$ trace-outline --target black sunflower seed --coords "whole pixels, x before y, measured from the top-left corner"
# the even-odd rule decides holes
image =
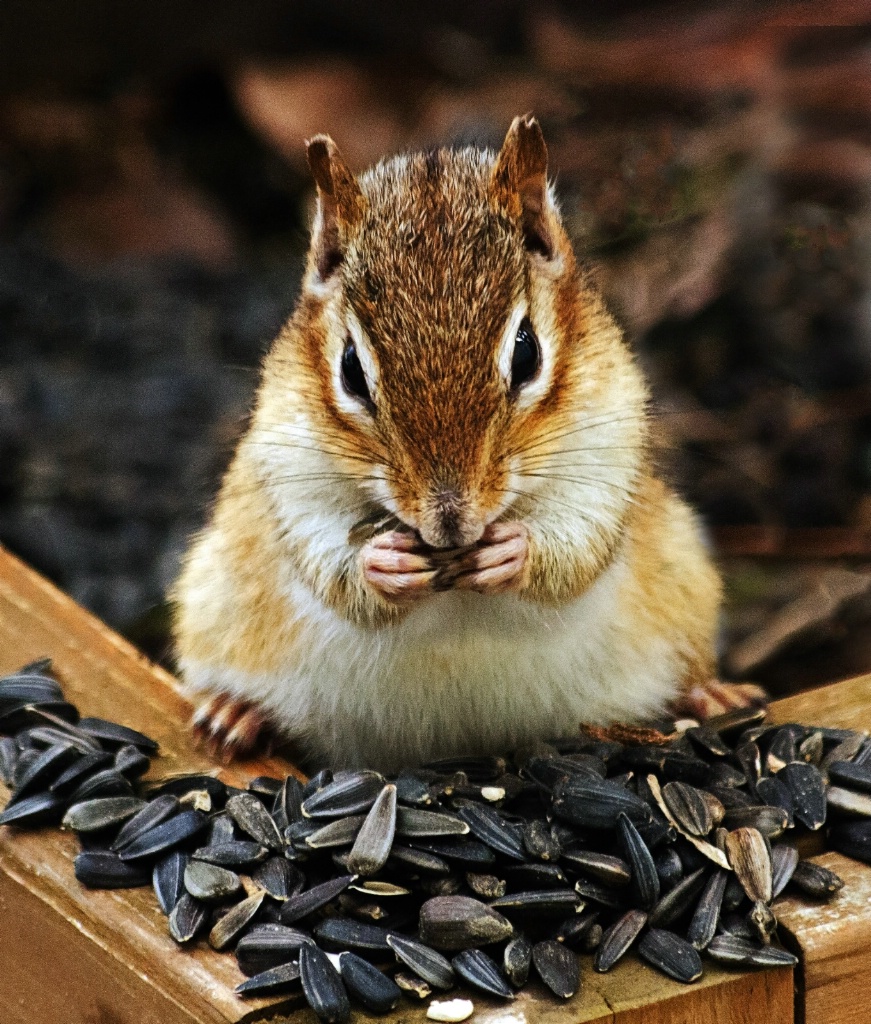
[[[169,933],[174,940],[181,944],[191,941],[206,928],[209,916],[209,909],[208,905],[197,900],[188,893],[184,892],[169,915]]]
[[[74,792],[84,779],[99,769],[105,768],[112,763],[112,755],[103,751],[93,751],[83,755],[58,776],[49,787],[50,791],[59,796],[66,796]]]
[[[56,744],[39,753],[20,776],[16,776],[14,793],[10,803],[16,802],[46,788],[68,767],[80,757],[79,752],[69,744]]]
[[[415,774],[409,773],[401,773],[394,782],[397,788],[397,798],[399,803],[420,808],[425,808],[433,803],[433,797],[426,782]]]
[[[288,962],[269,969],[257,974],[236,986],[235,993],[244,997],[266,997],[282,994],[295,988],[300,983],[300,967],[298,962]]]
[[[236,840],[231,840],[198,848],[193,853],[194,859],[207,862],[214,865],[227,868],[242,868],[255,866],[263,862],[270,853],[267,849],[254,841]],[[288,862],[283,858],[275,858],[280,860],[289,866]]]
[[[749,899],[753,902],[769,903],[772,899],[773,877],[769,847],[762,834],[755,828],[748,827],[735,829],[726,836],[726,853],[730,865]]]
[[[451,867],[445,859],[418,847],[408,847],[401,844],[394,843],[391,849],[391,855],[388,861],[388,867],[404,867],[410,870],[437,875],[450,875]]]
[[[493,909],[505,915],[510,919],[526,920],[532,918],[538,920],[545,918],[560,918],[572,915],[582,909],[580,896],[574,889],[545,889],[545,890],[517,892],[494,900],[488,905]]]
[[[357,876],[350,874],[329,880],[291,897],[283,903],[279,916],[282,924],[289,925],[305,917],[329,903],[341,894],[351,883],[355,881]]]
[[[622,888],[629,884],[631,874],[630,867],[625,861],[618,857],[607,854],[584,850],[569,850],[564,852],[562,859],[570,866],[580,868],[587,874],[614,888]],[[678,871],[680,866],[678,861]]]
[[[285,828],[294,822],[302,819],[303,815],[301,810],[303,785],[299,780],[292,776],[288,776],[284,781],[279,791],[274,798],[272,809],[272,816],[279,831],[283,834]]]
[[[239,940],[235,951],[238,965],[241,971],[248,976],[254,976],[264,971],[277,967],[294,959],[298,959],[301,945],[313,943],[312,937],[302,931],[276,924],[256,926]]]
[[[507,943],[503,956],[503,969],[510,982],[517,988],[522,988],[527,981],[532,960],[532,943],[523,934],[516,936]]]
[[[366,770],[344,774],[306,798],[301,805],[302,814],[307,817],[317,818],[326,817],[341,817],[368,811],[381,791],[386,781],[379,773]]]
[[[584,879],[580,879],[575,884],[575,891],[585,900],[610,909],[623,909],[625,902],[622,894],[611,887]]]
[[[134,796],[133,787],[128,779],[112,768],[107,768],[90,775],[81,781],[69,795],[69,801],[78,802],[99,797],[120,796]]]
[[[561,867],[557,865],[535,862],[526,864],[512,864],[504,868],[502,872],[510,891],[525,889],[558,889],[568,887],[571,883]]]
[[[687,939],[698,951],[706,948],[715,935],[729,875],[724,869],[715,869],[705,885],[687,931]]]
[[[302,822],[288,828],[286,835],[292,836],[294,842],[304,832],[308,831],[304,836],[305,846],[312,849],[327,849],[344,846],[350,846],[354,841],[366,818],[363,814],[338,818],[309,832],[310,823]]]
[[[396,834],[409,838],[440,837],[466,835],[470,830],[470,825],[460,817],[444,813],[408,807],[398,807],[396,817]],[[481,806],[480,810],[485,811],[490,809]]]
[[[255,916],[260,908],[265,897],[265,893],[259,892],[250,896],[231,907],[215,924],[211,930],[208,937],[209,944],[216,950],[221,951],[228,948]]]
[[[684,733],[697,749],[705,756],[712,755],[716,757],[727,757],[731,752],[731,748],[724,741],[720,733],[708,725],[691,727]]]
[[[617,820],[617,834],[623,854],[631,868],[632,874],[630,887],[641,908],[649,910],[656,904],[660,894],[659,878],[649,849],[635,826],[626,814],[621,812]]]
[[[871,818],[871,794],[857,792],[837,786],[829,786],[826,792],[826,804],[828,809],[843,817],[866,818]]]
[[[67,811],[62,821],[63,826],[79,833],[93,832],[120,825],[148,805],[144,801],[134,797],[110,797],[91,800],[72,805]]]
[[[799,855],[795,848],[782,844],[776,844],[771,851],[772,873],[772,898],[776,898],[782,891],[792,876],[799,860]]]
[[[641,932],[647,922],[647,916],[643,911],[635,910],[630,910],[621,917],[605,931],[594,958],[594,968],[600,972],[607,972],[621,959]]]
[[[299,968],[303,991],[309,1006],[325,1024],[342,1024],[350,1018],[350,1005],[347,993],[339,973],[333,966],[326,954],[313,944],[306,944],[300,948]]]
[[[384,1014],[395,1008],[401,997],[402,991],[396,983],[376,967],[354,953],[344,951],[339,958],[339,967],[341,976],[349,993],[367,1009],[374,1014]]]
[[[111,848],[116,852],[135,839],[157,825],[166,820],[178,811],[179,805],[177,798],[170,795],[165,795],[157,798],[145,804],[138,813],[128,820],[119,832],[114,841]]]
[[[865,819],[841,823],[831,828],[829,832],[829,843],[833,849],[863,862],[871,864],[871,820]]]
[[[381,952],[389,950],[387,930],[380,926],[344,917],[330,916],[317,923],[314,928],[314,937],[324,949],[338,952],[348,950],[372,952]]]
[[[554,862],[558,860],[562,852],[561,845],[554,835],[548,824],[541,820],[533,820],[522,827],[522,839],[524,847],[530,856],[548,862]]]
[[[644,824],[652,820],[652,812],[646,803],[632,792],[607,780],[574,778],[556,786],[552,808],[554,813],[567,822],[584,828],[610,830],[616,827],[618,817],[622,812],[636,824]]]
[[[180,899],[185,892],[184,883],[184,874],[190,858],[188,853],[178,850],[174,850],[164,856],[155,863],[152,874],[152,884],[159,903],[164,914],[169,916]]]
[[[727,810],[723,823],[727,829],[752,828],[759,831],[769,839],[773,839],[782,834],[788,826],[789,818],[787,811],[780,807],[763,804],[753,806],[732,808]]]
[[[130,744],[120,747],[114,757],[114,769],[129,778],[138,778],[146,773],[150,766],[150,758],[137,746]]]
[[[376,874],[386,863],[393,843],[397,822],[397,798],[395,784],[386,784],[376,799],[358,833],[348,859],[348,870],[364,878]]]
[[[520,831],[493,808],[479,805],[470,805],[460,808],[459,816],[475,837],[495,851],[517,861],[524,861],[528,858],[523,845]]]
[[[810,861],[800,861],[796,866],[789,881],[807,895],[819,899],[827,899],[834,895],[843,888],[844,882],[837,874],[824,866]]]
[[[691,909],[695,903],[697,897],[704,887],[708,873],[708,868],[703,866],[684,878],[667,893],[659,899],[649,914],[649,922],[652,927],[668,928]]]
[[[187,865],[184,875],[184,884],[188,894],[205,903],[214,903],[226,901],[239,893],[242,888],[241,880],[236,873],[220,866],[203,861],[192,859]]]
[[[253,882],[270,894],[273,898],[282,902],[302,892],[304,888],[306,880],[301,870],[282,856],[274,856],[269,858],[257,867],[252,874]]]
[[[826,818],[826,793],[824,780],[818,769],[813,765],[800,762],[795,762],[785,766],[777,776],[790,790],[793,800],[793,812],[796,819],[810,829],[815,830],[821,827]]]
[[[710,943],[707,948],[708,955],[718,962],[750,967],[796,966],[799,958],[784,950],[770,945],[760,945],[746,939],[731,935],[717,935]]]
[[[121,860],[133,860],[150,856],[172,849],[191,839],[204,830],[208,822],[206,815],[194,810],[179,813],[165,820],[138,836],[118,851]]]
[[[213,807],[222,806],[226,796],[227,787],[223,782],[216,778],[206,775],[193,775],[185,774],[157,780],[154,785],[149,787],[146,793],[148,799],[167,794],[175,796],[180,799],[184,797],[189,793],[198,790],[203,790],[207,791],[211,799]]]
[[[459,977],[473,987],[495,998],[514,999],[515,995],[503,977],[496,962],[479,948],[461,952],[451,960],[452,966]]]
[[[484,903],[469,897],[456,895],[432,898],[424,903],[420,911],[420,937],[424,943],[440,950],[459,950],[509,939],[513,933],[513,926],[504,916]]]
[[[97,739],[102,743],[117,744],[118,746],[133,745],[149,753],[156,753],[160,747],[156,741],[140,732],[121,725],[98,718],[91,717],[78,720],[77,728],[87,735]]]
[[[684,830],[698,837],[705,837],[713,828],[713,819],[707,802],[696,787],[682,782],[669,782],[662,789],[662,795],[671,813]]]
[[[698,951],[690,943],[671,932],[654,928],[648,931],[638,946],[638,953],[653,966],[674,979],[684,983],[690,983],[697,980],[702,975],[702,966]]]
[[[864,764],[858,764],[854,762],[836,761],[829,766],[829,778],[833,783],[863,793],[871,793],[871,766]]]
[[[464,867],[479,869],[493,864],[496,858],[493,850],[483,843],[475,839],[449,836],[414,839],[411,844],[416,849],[421,850]]]
[[[662,891],[666,891],[677,883],[683,875],[684,869],[680,857],[672,845],[656,853],[654,861],[658,877],[659,877]],[[627,884],[630,872],[627,864]]]
[[[440,953],[425,944],[399,934],[388,934],[387,942],[397,958],[430,985],[441,990],[450,989],[455,983],[454,971],[449,961]]]
[[[148,885],[150,880],[150,872],[146,869],[123,862],[117,855],[108,851],[84,851],[78,854],[74,862],[74,875],[80,883],[90,888],[109,889],[138,887]]]
[[[580,984],[580,963],[577,956],[563,944],[552,940],[545,940],[534,944],[532,952],[532,962],[542,982],[558,997],[564,999],[571,998],[577,991]]]
[[[585,910],[561,921],[554,933],[550,937],[565,944],[568,948],[576,950],[588,950],[588,944],[590,931],[596,924],[600,912],[596,910]],[[598,945],[598,941],[594,947]]]
[[[760,800],[768,805],[778,807],[784,810],[787,815],[787,828],[793,827],[793,816],[794,804],[792,792],[782,779],[777,776],[770,776],[759,780],[756,787],[756,792]]]
[[[278,852],[284,852],[284,842],[271,816],[258,798],[252,794],[243,792],[230,797],[226,803],[226,811],[241,830],[260,844]]]
[[[0,825],[13,825],[18,828],[36,828],[58,822],[65,806],[65,801],[54,794],[44,792],[35,794],[7,807],[0,815]]]

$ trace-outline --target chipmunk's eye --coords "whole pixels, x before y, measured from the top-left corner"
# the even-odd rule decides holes
[[[362,401],[369,409],[373,408],[373,404],[364,372],[353,342],[349,340],[345,343],[341,364],[341,377],[343,386],[348,393]]]
[[[519,327],[515,342],[511,365],[511,390],[516,391],[535,377],[540,369],[541,355],[539,344],[530,322],[528,318],[524,318]]]

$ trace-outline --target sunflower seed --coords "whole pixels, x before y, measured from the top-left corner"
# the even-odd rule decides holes
[[[766,764],[769,771],[777,773],[788,763],[796,761],[798,757],[796,743],[796,732],[794,728],[788,725],[776,730],[770,740],[766,756]]]
[[[459,950],[509,939],[513,933],[513,925],[499,913],[480,901],[463,896],[434,897],[424,903],[420,911],[420,937],[423,942],[437,949]]]
[[[684,983],[690,983],[697,980],[702,975],[702,966],[698,951],[690,943],[671,932],[653,927],[646,934],[638,946],[638,953],[653,966],[674,979]]]
[[[654,862],[661,887],[661,891],[666,891],[678,883],[684,873],[683,865],[677,852],[672,845],[654,855]],[[627,864],[626,871],[626,882],[628,883],[630,872]]]
[[[340,975],[325,953],[313,944],[306,944],[300,948],[299,966],[303,992],[310,1007],[320,1019],[328,1024],[341,1024],[350,1018],[350,1005],[346,991]]]
[[[858,764],[854,762],[836,761],[829,766],[829,777],[832,782],[853,790],[864,793],[871,793],[871,766],[864,764]]]
[[[743,827],[730,832],[726,838],[726,851],[729,863],[750,901],[768,903],[772,898],[772,868],[768,845],[763,836],[756,828]]]
[[[850,790],[835,786],[830,786],[826,792],[826,801],[827,807],[842,816],[858,818],[871,818],[871,794],[854,792]]]
[[[792,792],[783,779],[777,776],[771,776],[759,780],[756,787],[756,792],[759,798],[767,805],[781,808],[787,815],[787,828],[793,827],[793,818],[794,804]]]
[[[795,818],[811,830],[819,829],[826,819],[826,793],[825,782],[819,770],[813,765],[800,762],[795,762],[785,766],[778,776],[790,790],[793,800],[793,811]]]
[[[269,969],[251,977],[237,986],[234,991],[239,995],[245,997],[265,997],[281,994],[295,988],[300,979],[300,965],[296,962],[289,962]]]
[[[116,752],[114,760],[114,769],[129,778],[138,778],[146,773],[150,766],[150,758],[143,753],[139,748],[133,745],[125,745]]]
[[[545,889],[547,890],[519,892],[496,899],[489,904],[491,908],[509,917],[524,920],[530,918],[538,920],[549,918],[560,918],[572,915],[584,908],[580,898],[575,889]]]
[[[80,757],[79,752],[68,743],[54,745],[39,753],[20,775],[16,775],[14,792],[10,803],[16,802],[45,788],[52,782],[68,767]]]
[[[707,866],[703,866],[684,878],[667,893],[660,898],[649,914],[649,922],[652,927],[666,928],[672,925],[690,909],[697,897],[704,887],[709,870]]]
[[[643,911],[635,910],[630,910],[621,917],[604,932],[594,959],[594,968],[599,972],[604,973],[611,969],[624,955],[638,936],[647,922],[647,916]]]
[[[752,828],[760,832],[771,840],[782,834],[787,829],[789,817],[787,812],[781,807],[764,804],[749,807],[731,808],[727,811],[724,820],[724,825],[731,830],[742,828]]]
[[[352,883],[357,879],[356,875],[350,874],[327,881],[289,898],[283,905],[280,912],[280,922],[286,925],[292,924],[324,906],[336,898]]]
[[[368,1010],[376,1014],[384,1014],[395,1008],[401,998],[402,992],[398,985],[375,966],[351,952],[343,952],[339,958],[339,970],[348,992]]]
[[[171,795],[165,795],[156,798],[143,806],[141,810],[127,821],[116,837],[111,847],[112,851],[118,851],[152,828],[169,818],[178,811],[179,805],[177,798]]]
[[[474,1004],[468,999],[454,999],[441,1001],[433,1000],[427,1010],[427,1018],[449,1024],[458,1024],[471,1016],[474,1011]]]
[[[18,828],[34,828],[56,823],[60,818],[65,804],[64,800],[53,794],[44,792],[35,794],[7,807],[0,815],[0,825],[13,825]]]
[[[707,948],[708,955],[718,962],[749,967],[795,966],[799,962],[797,957],[787,951],[771,946],[761,946],[746,939],[730,935],[718,935],[710,943]]]
[[[312,849],[323,849],[344,846],[350,846],[355,840],[363,823],[366,819],[366,815],[360,814],[337,819],[316,829],[305,837],[305,845]],[[297,830],[290,828],[288,832],[296,834]],[[309,826],[303,825],[304,829]]]
[[[755,933],[755,937],[759,938],[764,944],[768,944],[776,929],[777,923],[775,915],[767,904],[756,900],[748,916],[748,920]]]
[[[237,874],[222,867],[203,861],[192,859],[187,865],[184,875],[184,885],[190,895],[206,904],[225,901],[241,891],[241,880]]]
[[[692,946],[698,950],[706,949],[715,935],[729,874],[724,869],[716,869],[708,880],[702,893],[688,928],[687,937]]]
[[[106,768],[93,774],[82,780],[69,796],[69,800],[74,803],[99,797],[122,796],[134,796],[133,787],[128,779],[113,769]]]
[[[314,936],[322,947],[330,951],[342,951],[350,949],[372,952],[383,952],[390,948],[387,941],[388,933],[386,929],[376,925],[341,917],[327,917],[314,927]]]
[[[714,823],[708,803],[696,787],[680,782],[669,782],[662,788],[662,794],[669,809],[684,830],[698,837],[705,837],[711,830]]]
[[[499,971],[499,967],[491,957],[479,949],[473,949],[461,952],[451,960],[452,966],[459,977],[470,985],[488,995],[509,1000],[515,998],[514,994]]]
[[[227,812],[241,830],[260,844],[278,852],[284,852],[284,843],[273,819],[258,798],[248,793],[240,793],[227,800],[226,805]]]
[[[504,896],[506,891],[506,882],[493,875],[466,873],[465,878],[467,884],[477,896],[490,900],[497,899]]]
[[[522,839],[524,847],[530,856],[549,862],[553,862],[559,859],[562,851],[561,845],[555,838],[550,828],[544,821],[536,820],[526,824],[522,830]]]
[[[415,839],[412,844],[416,848],[464,867],[479,868],[493,864],[496,858],[493,850],[484,844],[475,839],[448,836],[443,838],[435,837]]]
[[[420,942],[398,934],[388,934],[387,941],[397,958],[430,985],[441,990],[446,990],[454,986],[455,980],[453,968],[446,958],[424,942]]]
[[[812,897],[826,899],[837,893],[844,885],[843,880],[833,871],[811,861],[800,861],[796,866],[790,881],[804,893]]]
[[[564,852],[562,859],[572,867],[579,868],[589,875],[614,888],[624,888],[630,881],[631,873],[629,865],[619,857],[587,850],[569,850]]]
[[[409,773],[401,773],[394,782],[397,788],[397,798],[399,803],[421,808],[425,808],[433,803],[433,798],[427,784],[417,776]]]
[[[866,863],[871,864],[871,821],[864,819],[839,824],[830,829],[828,839],[832,848],[848,856]]]
[[[208,792],[214,806],[222,806],[226,798],[227,788],[225,784],[218,779],[208,775],[186,775],[170,776],[156,781],[154,785],[148,788],[146,795],[148,799],[167,794],[175,796],[180,799],[190,792],[197,790],[204,790]]]
[[[459,817],[444,813],[428,811],[409,807],[398,807],[396,817],[396,833],[408,838],[429,837],[439,837],[453,835],[465,835],[469,833],[471,826]],[[481,812],[489,809],[481,807]]]
[[[640,906],[646,910],[650,910],[658,900],[660,893],[659,880],[650,850],[629,818],[621,812],[617,820],[617,835],[623,853],[631,868],[632,876],[630,882],[631,889]]]
[[[394,843],[388,863],[388,867],[397,865],[427,874],[444,875],[450,874],[451,868],[447,861],[438,856],[416,847],[409,847]]]
[[[599,916],[599,910],[584,910],[571,917],[564,919],[550,937],[557,941],[561,942],[571,949],[588,951],[589,936]],[[593,948],[599,946],[597,941]]]
[[[556,786],[552,808],[554,813],[569,823],[586,828],[609,830],[615,828],[618,816],[623,813],[636,824],[648,823],[652,817],[650,808],[635,794],[607,780],[574,778]]]
[[[546,940],[533,945],[532,961],[540,978],[550,991],[560,998],[565,999],[571,998],[577,991],[580,984],[580,964],[576,955],[562,944],[553,940]]]
[[[516,936],[507,943],[503,956],[503,969],[510,982],[517,988],[523,987],[527,982],[532,959],[532,943],[522,934]]]
[[[793,847],[783,844],[778,844],[771,849],[772,872],[772,898],[776,898],[782,891],[791,878],[799,859],[798,853]]]
[[[80,731],[98,740],[102,743],[118,744],[119,746],[132,745],[151,753],[157,753],[159,746],[156,741],[136,730],[98,718],[85,718],[78,721],[77,726]]]
[[[265,897],[265,893],[259,892],[250,896],[233,906],[213,927],[208,936],[209,943],[214,949],[221,951],[229,947],[254,917],[261,906]]]
[[[432,995],[432,986],[423,979],[411,973],[399,971],[394,975],[394,979],[399,988],[410,997],[422,1001],[428,998]],[[469,1013],[472,1013],[472,1004],[468,1003],[470,1008]]]
[[[121,861],[116,854],[106,851],[83,851],[76,856],[74,863],[74,873],[79,882],[89,888],[109,889],[139,887],[149,884],[150,874],[148,870]]]
[[[762,706],[751,706],[744,708],[738,708],[708,719],[705,724],[708,728],[722,735],[736,735],[744,729],[761,723],[765,718],[767,714],[766,708]]]
[[[62,821],[63,826],[77,832],[84,833],[98,831],[112,826],[116,826],[128,820],[147,805],[145,801],[132,797],[111,797],[82,802],[71,806],[67,811]]]
[[[260,973],[277,967],[299,956],[299,951],[302,945],[313,942],[312,938],[304,932],[279,925],[260,925],[250,931],[239,940],[236,949],[237,962],[241,971],[248,976],[255,976]]]
[[[152,884],[162,910],[165,915],[169,916],[185,891],[184,884],[184,874],[190,859],[189,855],[182,851],[174,850],[156,862],[152,874]]]
[[[184,893],[178,901],[169,916],[169,933],[176,942],[182,944],[190,941],[196,937],[207,925],[209,914],[208,905],[199,901],[188,893]]]
[[[305,884],[305,877],[297,867],[281,856],[272,856],[256,868],[252,874],[252,881],[275,899],[283,902],[303,891]]]
[[[363,878],[377,873],[386,863],[393,842],[397,821],[397,802],[395,785],[389,784],[384,786],[369,812],[358,833],[348,859],[348,869]]]
[[[181,845],[203,831],[208,823],[207,817],[197,810],[184,811],[161,822],[140,835],[118,850],[119,856],[124,860],[132,860],[154,855]]]
[[[820,770],[825,776],[831,764],[840,761],[852,761],[863,748],[866,738],[866,734],[860,732],[847,730],[842,734],[843,738],[824,756],[820,764]],[[827,730],[822,730],[825,738]]]
[[[257,865],[265,860],[269,852],[266,848],[253,841],[231,840],[232,841],[213,844],[196,849],[192,855],[194,859],[227,868],[243,868]],[[276,858],[287,864],[285,858]]]
[[[302,801],[301,809],[303,816],[312,818],[345,816],[368,811],[381,791],[386,781],[379,773],[372,771],[359,771],[348,773],[337,778]]]

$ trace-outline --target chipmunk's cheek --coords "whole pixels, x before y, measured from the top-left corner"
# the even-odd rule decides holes
[[[521,590],[527,584],[529,569],[529,535],[527,527],[522,522],[492,524],[487,528],[478,546],[462,558],[454,585],[457,589],[466,589],[488,594],[496,594]]]

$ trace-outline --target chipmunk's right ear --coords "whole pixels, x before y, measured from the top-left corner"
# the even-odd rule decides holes
[[[345,163],[338,148],[329,136],[319,134],[306,142],[308,163],[317,187],[318,207],[312,234],[312,250],[315,266],[320,277],[325,281],[342,261],[349,236],[362,218],[365,207],[365,199],[356,180]]]
[[[514,119],[508,131],[491,173],[490,184],[490,197],[493,204],[521,222],[527,248],[548,258],[553,258],[556,214],[548,194],[547,173],[547,149],[541,128],[537,120],[529,114]]]

